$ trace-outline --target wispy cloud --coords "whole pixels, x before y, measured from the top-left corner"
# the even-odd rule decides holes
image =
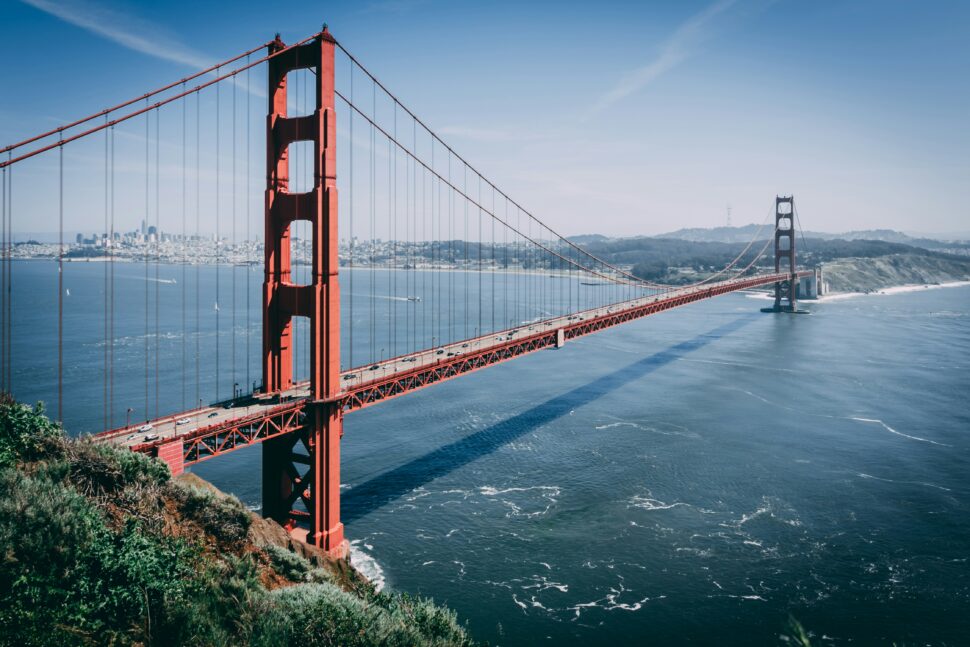
[[[712,22],[735,4],[737,0],[718,0],[680,25],[661,46],[657,57],[648,63],[628,73],[593,105],[587,117],[607,109],[623,99],[640,90],[688,58],[710,37]]]
[[[170,37],[160,36],[158,26],[147,22],[136,17],[88,2],[43,0],[20,0],[24,3],[68,23],[134,51],[156,58],[196,68],[203,68],[211,64],[211,59]]]
[[[65,22],[115,43],[127,49],[158,59],[186,66],[194,70],[207,68],[214,63],[213,58],[195,50],[174,38],[161,33],[159,26],[132,15],[124,13],[84,0],[19,0],[23,3],[44,12]],[[237,76],[228,81],[241,89],[247,90],[245,83]],[[249,86],[248,91],[256,97],[266,97],[265,93],[257,87]]]

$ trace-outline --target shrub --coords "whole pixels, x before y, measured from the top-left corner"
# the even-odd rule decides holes
[[[163,484],[169,480],[170,476],[168,469],[162,462],[144,455],[111,445],[97,444],[87,441],[77,441],[69,443],[67,451],[70,467],[68,478],[83,494],[97,497],[115,494],[127,487],[141,488]]]
[[[43,414],[43,406],[40,402],[33,408],[12,401],[4,394],[0,399],[0,466],[13,466],[20,462],[39,459],[58,447],[63,438],[63,434],[59,426],[46,418]]]
[[[68,488],[22,475],[8,469],[0,468],[0,583],[0,634],[5,644],[38,645],[79,643],[91,630],[91,624],[84,611],[72,604],[73,586],[81,569],[77,559],[77,550],[97,540],[105,531],[102,519],[95,508],[83,497]]]
[[[319,583],[326,582],[333,583],[334,578],[327,570],[315,567],[308,560],[286,548],[270,544],[263,547],[264,552],[268,555],[271,566],[278,574],[292,582],[310,582]]]
[[[261,614],[251,639],[251,645],[283,645],[320,647],[409,646],[432,645],[472,645],[471,641],[454,620],[454,614],[434,607],[431,602],[387,594],[377,594],[374,601],[363,600],[329,583],[296,585],[271,592],[266,601],[267,609]]]
[[[235,497],[219,497],[208,491],[189,485],[173,482],[169,490],[173,498],[179,503],[180,511],[185,517],[198,523],[203,530],[223,542],[236,543],[246,539],[252,520],[249,512]]]

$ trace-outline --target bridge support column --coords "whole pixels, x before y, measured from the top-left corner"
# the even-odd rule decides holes
[[[797,299],[798,279],[796,269],[795,235],[794,222],[794,201],[793,196],[776,196],[776,225],[774,239],[775,273],[785,272],[789,275],[786,279],[775,284],[775,296],[773,308],[764,308],[763,312],[781,312],[794,313],[798,312]]]
[[[340,517],[340,439],[342,435],[343,415],[340,406],[330,403],[322,403],[316,407],[315,413],[314,428],[309,432],[309,440],[311,463],[311,502],[312,536],[308,536],[308,541],[336,556],[345,557],[348,550],[348,544],[344,537],[344,529]]]
[[[299,538],[322,548],[335,557],[345,557],[348,549],[340,519],[340,439],[342,435],[343,412],[339,404],[324,402],[313,405],[306,425],[297,432],[270,439],[263,443],[263,516],[274,519]]]
[[[182,438],[177,438],[170,442],[160,445],[156,450],[156,457],[165,462],[168,466],[171,472],[172,476],[178,476],[184,472],[184,444]]]
[[[339,441],[342,434],[342,412],[340,402],[340,298],[338,274],[337,189],[336,182],[335,41],[326,29],[312,43],[287,49],[278,37],[269,50],[280,53],[269,61],[269,113],[267,125],[268,155],[266,201],[266,279],[264,293],[264,355],[263,370],[266,393],[278,393],[292,387],[292,360],[289,341],[290,320],[296,315],[310,318],[310,406],[298,438],[264,445],[264,513],[283,522],[294,531],[297,523],[308,524],[306,539],[341,557],[347,550],[340,515]],[[312,224],[312,279],[306,286],[290,283],[289,226],[295,220],[306,220]],[[316,109],[310,116],[286,117],[286,77],[290,71],[308,69],[315,71]],[[314,186],[308,193],[289,193],[287,147],[300,140],[314,143]],[[301,442],[307,453],[298,452],[297,441]]]
[[[296,521],[293,511],[293,504],[300,494],[294,495],[294,490],[300,486],[300,475],[294,464],[294,446],[299,439],[299,435],[293,434],[270,439],[262,443],[262,513],[264,517],[271,518],[287,528],[294,528]]]

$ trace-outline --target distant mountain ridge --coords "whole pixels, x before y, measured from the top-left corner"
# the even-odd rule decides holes
[[[947,243],[966,242],[932,238],[918,238],[890,229],[870,229],[868,230],[856,230],[840,233],[832,233],[808,231],[803,231],[804,237],[826,240],[873,240],[904,244],[931,249],[938,249],[951,246]],[[738,227],[686,228],[655,236],[655,238],[669,238],[699,242],[747,243],[756,233],[760,225],[751,224]]]

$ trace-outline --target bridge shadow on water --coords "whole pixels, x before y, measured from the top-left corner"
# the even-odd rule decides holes
[[[743,316],[702,334],[632,363],[577,388],[557,396],[514,416],[426,454],[353,487],[342,496],[341,516],[344,523],[353,522],[423,485],[492,452],[534,430],[569,413],[573,409],[587,404],[686,355],[738,330],[758,316],[752,314]]]

